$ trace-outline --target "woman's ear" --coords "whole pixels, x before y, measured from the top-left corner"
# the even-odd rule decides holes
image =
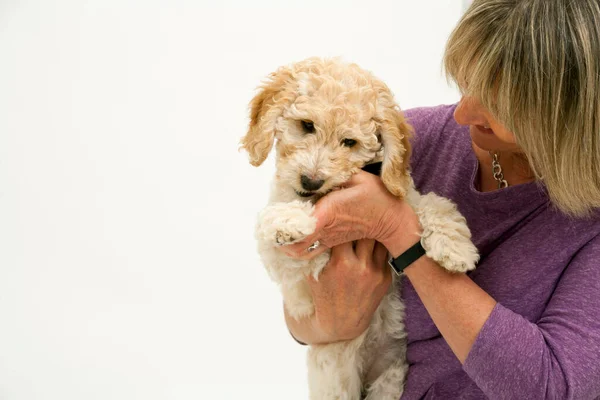
[[[240,141],[241,147],[248,152],[251,164],[255,166],[261,165],[267,157],[274,143],[277,119],[281,114],[281,103],[287,99],[282,94],[284,88],[292,76],[290,68],[283,67],[271,74],[260,88],[259,92],[252,100],[250,104],[250,122],[247,134]]]
[[[380,123],[380,129],[381,139],[384,149],[384,157],[381,174],[381,179],[388,190],[394,195],[398,197],[405,197],[410,185],[410,177],[408,165],[410,157],[410,145],[409,140],[412,130],[399,109],[395,107],[389,107],[383,113],[383,117]]]

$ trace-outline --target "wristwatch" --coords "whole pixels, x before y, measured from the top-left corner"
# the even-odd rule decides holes
[[[426,251],[423,247],[420,241],[418,242],[396,258],[392,257],[387,262],[397,275],[401,275],[405,269],[422,256],[426,254]]]

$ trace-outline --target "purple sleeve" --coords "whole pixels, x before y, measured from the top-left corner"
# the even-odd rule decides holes
[[[463,366],[464,370],[487,396],[494,399],[589,399],[600,398],[600,236],[585,246],[573,259],[562,276],[541,318],[535,324],[499,304],[495,308],[480,332]]]

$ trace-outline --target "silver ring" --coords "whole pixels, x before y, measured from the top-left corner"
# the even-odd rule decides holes
[[[310,246],[307,249],[308,252],[311,252],[318,248],[320,246],[320,242],[317,240]]]

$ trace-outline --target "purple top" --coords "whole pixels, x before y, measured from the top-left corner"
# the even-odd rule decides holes
[[[470,278],[495,299],[498,303],[479,334],[464,365],[460,364],[434,324],[408,279],[404,279],[402,295],[406,306],[407,356],[410,367],[402,399],[600,399],[600,217],[585,220],[569,218],[552,207],[544,190],[536,183],[523,184],[488,193],[479,192],[474,186],[478,162],[472,150],[468,128],[457,124],[452,116],[456,105],[408,110],[406,116],[415,129],[412,162],[413,177],[419,191],[423,193],[433,192],[453,200],[466,218],[481,256],[477,269],[469,274]]]

